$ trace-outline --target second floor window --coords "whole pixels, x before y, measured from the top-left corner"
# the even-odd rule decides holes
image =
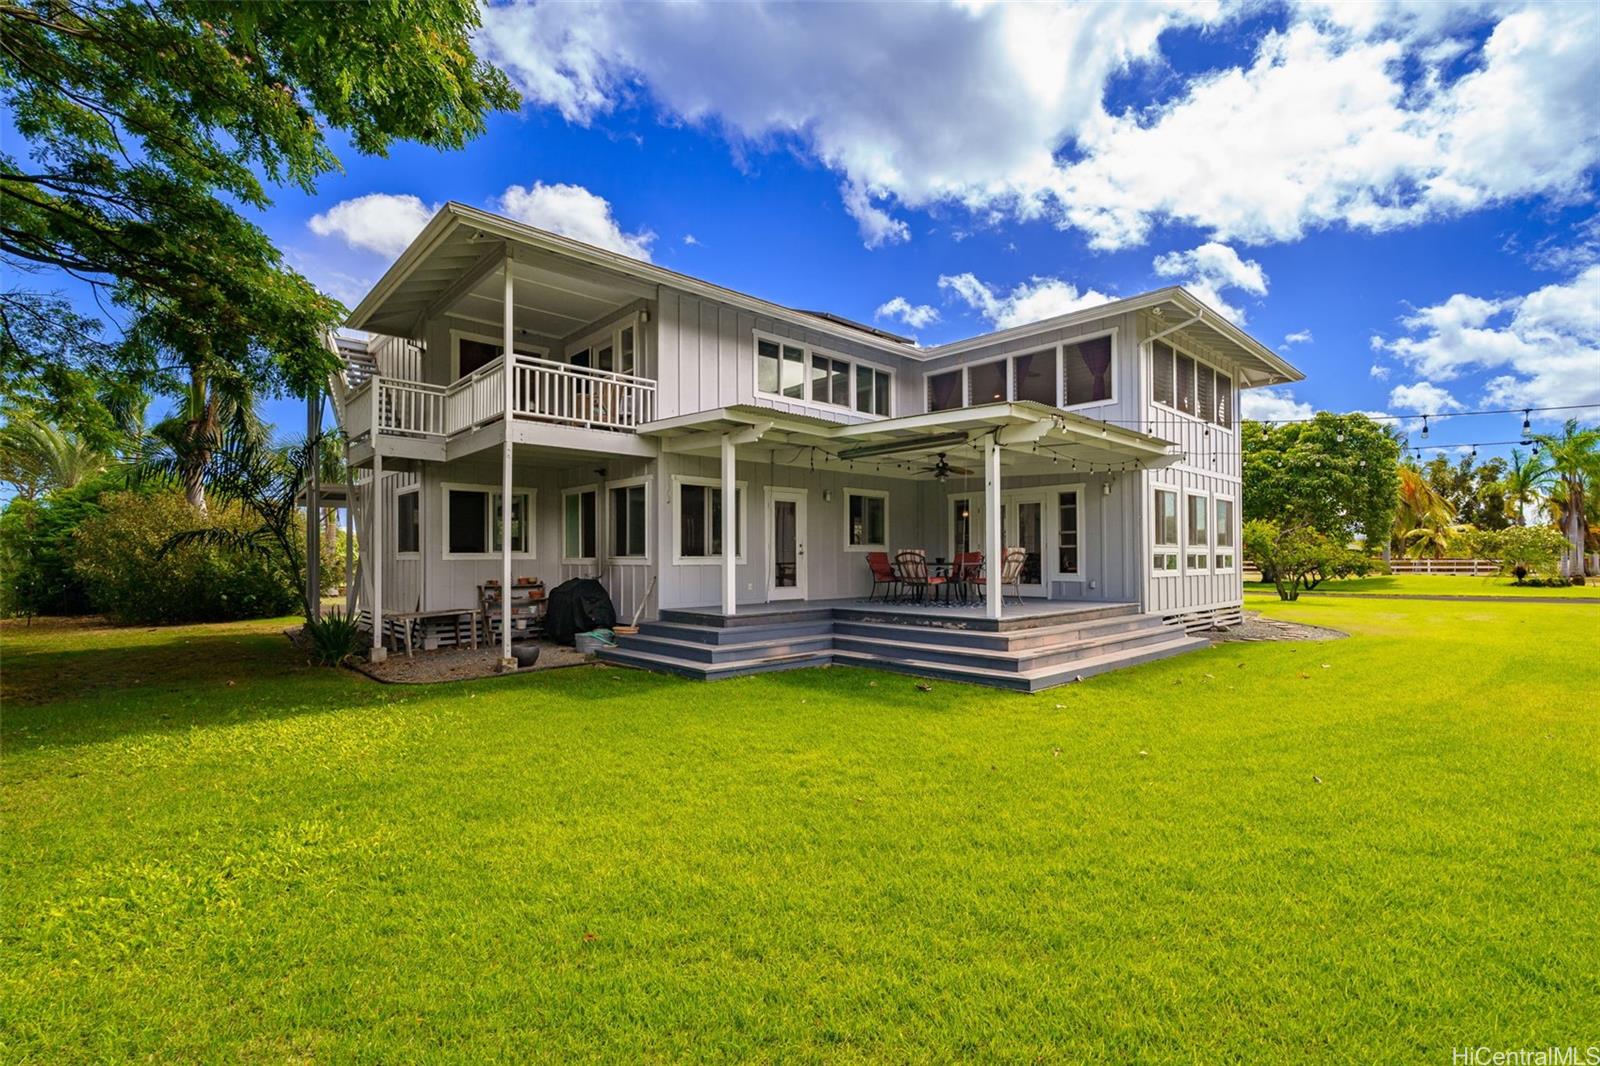
[[[859,364],[855,368],[856,378],[856,407],[858,411],[887,417],[890,413],[890,375],[885,371]]]
[[[756,392],[762,395],[887,417],[891,414],[892,373],[888,370],[814,348],[808,344],[756,334]]]
[[[1226,428],[1232,428],[1234,414],[1234,395],[1232,378],[1226,373],[1196,359],[1158,340],[1151,345],[1152,363],[1152,398],[1158,404]]]
[[[1062,399],[1061,406],[1069,407],[1108,402],[1113,399],[1113,367],[1112,337],[1104,336],[1063,346]]]
[[[930,375],[927,380],[927,408],[929,412],[956,409],[966,405],[962,386],[964,373],[959,369],[938,374]]]

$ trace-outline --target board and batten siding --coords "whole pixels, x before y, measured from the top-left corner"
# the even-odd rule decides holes
[[[658,418],[666,418],[735,405],[756,405],[791,414],[815,416],[846,423],[869,421],[874,417],[839,408],[759,395],[756,388],[755,339],[756,331],[791,340],[893,373],[892,415],[921,413],[919,363],[841,335],[799,326],[663,287],[660,291],[658,325]]]

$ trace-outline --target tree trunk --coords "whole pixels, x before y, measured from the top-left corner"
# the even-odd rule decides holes
[[[203,516],[207,516],[208,510],[204,493],[204,474],[209,462],[216,439],[217,417],[215,402],[210,394],[204,371],[194,367],[191,371],[191,417],[187,423],[187,445],[182,475],[187,501]]]
[[[1568,506],[1566,520],[1566,531],[1571,553],[1567,563],[1565,576],[1569,578],[1583,576],[1585,568],[1584,563],[1586,543],[1583,516],[1583,502],[1581,485],[1572,480],[1568,485]]]

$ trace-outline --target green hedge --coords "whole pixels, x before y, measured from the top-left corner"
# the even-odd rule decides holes
[[[161,551],[174,534],[209,525],[245,530],[255,528],[259,520],[236,508],[212,507],[208,520],[201,517],[178,492],[141,493],[108,492],[99,500],[103,512],[85,519],[73,535],[73,567],[95,610],[125,623],[168,623],[268,617],[298,612],[300,603],[292,575],[282,559],[191,544],[166,552]]]
[[[103,474],[70,489],[57,490],[37,499],[15,498],[0,513],[0,613],[7,615],[68,615],[89,613],[93,609],[88,592],[73,566],[73,533],[87,519],[105,513],[99,502],[102,493],[123,487],[121,475]]]

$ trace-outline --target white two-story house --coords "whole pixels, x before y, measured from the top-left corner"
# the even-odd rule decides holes
[[[349,363],[331,387],[355,474],[353,515],[362,551],[356,592],[379,655],[397,626],[428,625],[419,613],[476,607],[482,586],[536,577],[551,587],[575,575],[599,578],[624,619],[638,611],[648,624],[609,656],[625,662],[706,677],[827,662],[859,662],[1031,689],[1196,645],[1186,631],[1236,620],[1241,610],[1239,390],[1301,378],[1282,358],[1178,287],[932,348],[821,312],[792,309],[454,203],[442,209],[354,311],[348,326],[371,335],[365,344],[342,344]],[[870,560],[920,548],[936,575],[978,552],[980,582],[915,590],[919,602],[865,602],[897,590],[875,586]],[[513,632],[491,611],[478,631],[508,652]]]

